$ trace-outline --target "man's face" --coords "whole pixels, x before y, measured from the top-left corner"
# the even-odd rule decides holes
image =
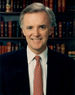
[[[48,17],[48,15],[44,12],[39,12],[35,13],[28,13],[24,15],[24,19],[23,22],[24,20],[23,25],[23,33],[26,38],[28,45],[28,46],[31,50],[32,51],[37,54],[38,54],[44,51],[46,47],[47,42],[49,34],[50,34],[50,23]]]

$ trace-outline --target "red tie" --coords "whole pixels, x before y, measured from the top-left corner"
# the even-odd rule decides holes
[[[34,90],[33,95],[43,95],[43,83],[42,74],[42,70],[40,62],[40,56],[35,56],[36,62],[36,66],[34,72]]]

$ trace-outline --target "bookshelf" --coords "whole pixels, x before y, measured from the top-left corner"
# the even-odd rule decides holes
[[[48,46],[53,50],[59,52],[63,54],[66,54],[71,57],[75,59],[75,2],[71,0],[68,3],[68,0],[0,0],[0,54],[1,54],[15,50],[19,50],[18,49],[23,47],[24,45],[25,47],[26,42],[24,36],[23,38],[22,32],[19,26],[18,19],[19,21],[19,15],[22,9],[26,7],[28,5],[34,2],[40,2],[44,4],[46,6],[50,7],[54,12],[56,16],[57,27],[53,29],[55,30],[53,31],[52,35],[49,38],[48,42]]]

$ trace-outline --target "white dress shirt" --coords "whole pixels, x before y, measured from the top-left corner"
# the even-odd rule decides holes
[[[36,54],[35,54],[30,50],[28,46],[27,47],[27,52],[28,66],[28,71],[29,69],[28,73],[29,71],[29,75],[30,89],[30,95],[33,95],[33,85],[34,75],[34,71],[36,63],[36,60],[33,58],[37,55]],[[47,82],[47,63],[46,65],[47,61],[47,56],[48,48],[46,47],[45,51],[39,55],[38,56],[42,57],[41,58],[41,63],[43,74],[43,89],[44,95],[46,95],[46,90],[47,86],[46,88]]]

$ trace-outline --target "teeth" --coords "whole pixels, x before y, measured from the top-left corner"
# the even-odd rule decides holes
[[[30,40],[41,40],[41,38],[37,39],[30,38],[32,39]]]

